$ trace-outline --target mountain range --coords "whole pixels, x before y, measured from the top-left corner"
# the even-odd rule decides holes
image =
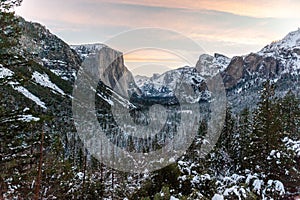
[[[273,42],[257,52],[230,58],[217,53],[212,56],[207,54],[199,55],[199,59],[195,66],[185,66],[168,71],[162,74],[155,74],[151,77],[139,76],[134,77],[125,65],[122,53],[103,44],[70,45],[53,34],[44,26],[20,18],[21,33],[20,44],[15,48],[17,63],[9,66],[0,63],[0,92],[1,110],[0,121],[2,130],[12,130],[14,138],[23,137],[25,128],[31,127],[31,132],[43,131],[52,135],[58,134],[63,145],[63,151],[66,157],[75,158],[82,156],[84,144],[78,137],[72,111],[72,103],[76,102],[73,91],[82,66],[89,72],[90,78],[99,78],[97,85],[85,85],[87,91],[93,91],[94,95],[97,118],[101,126],[107,129],[107,137],[121,148],[134,149],[138,152],[146,151],[144,147],[139,145],[149,142],[153,149],[160,148],[151,141],[138,141],[133,137],[122,137],[122,142],[114,141],[115,133],[119,133],[114,117],[111,112],[112,108],[119,106],[130,111],[130,116],[134,118],[135,122],[147,124],[149,116],[141,111],[149,109],[149,105],[160,104],[177,108],[179,102],[175,92],[180,84],[191,86],[193,92],[184,96],[185,103],[205,105],[214,100],[208,82],[215,77],[221,77],[228,105],[236,115],[246,107],[252,109],[256,108],[264,82],[268,80],[276,85],[276,94],[281,97],[291,90],[298,98],[300,94],[300,29],[290,33],[281,40]],[[16,158],[16,149],[25,148],[25,152],[29,151],[25,143],[18,143],[18,148],[10,148],[10,140],[1,139],[1,153],[7,151],[1,161],[10,162]],[[154,138],[158,144],[163,145],[165,141],[164,135]],[[135,177],[137,181],[131,181],[132,185],[137,184],[148,177]],[[172,130],[172,121],[162,128],[163,131]],[[210,177],[201,176],[191,182],[195,183],[201,179],[208,181]],[[183,160],[178,162],[181,167],[188,164]],[[189,167],[185,166],[184,169],[191,172],[193,164]],[[113,173],[105,177],[110,180],[114,178]],[[92,163],[92,157],[87,153],[89,157],[85,159]],[[89,109],[86,109],[83,104],[82,109],[88,113]],[[299,152],[298,146],[292,150]],[[1,137],[6,135],[0,130]],[[181,176],[183,181],[187,177]],[[12,188],[13,183],[8,181]],[[128,129],[134,129],[128,125]],[[24,156],[23,151],[19,155]],[[21,169],[16,173],[22,173]],[[107,172],[109,168],[104,168]]]
[[[172,70],[159,75],[156,74],[150,78],[143,76],[136,76],[136,81],[145,96],[172,96],[176,80],[184,81],[190,84],[201,83],[205,77],[206,73],[210,74],[217,72],[221,74],[226,91],[228,100],[234,110],[238,111],[247,106],[251,108],[258,100],[258,92],[262,87],[263,82],[270,80],[277,85],[278,94],[283,95],[290,90],[294,91],[299,97],[299,80],[300,68],[299,64],[300,55],[299,51],[300,47],[299,43],[300,39],[300,29],[290,33],[281,40],[272,43],[266,46],[261,50],[255,53],[250,53],[246,55],[229,58],[223,55],[217,54],[213,56],[202,54],[194,67],[188,67]],[[184,80],[178,79],[183,73],[185,77]],[[209,69],[205,71],[201,71],[202,68]],[[199,85],[195,87],[201,88]]]

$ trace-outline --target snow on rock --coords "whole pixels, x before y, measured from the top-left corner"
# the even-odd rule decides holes
[[[173,196],[172,197],[171,195],[170,200],[179,200],[179,199]]]
[[[201,74],[196,68],[192,67],[184,67],[168,71],[160,75],[154,74],[152,77],[148,79],[144,77],[140,76],[136,76],[135,79],[139,86],[144,96],[153,97],[172,97],[178,95],[178,90],[182,87],[187,87],[184,93],[180,93],[182,100],[183,98],[186,102],[193,103],[199,101],[199,99],[205,99],[209,98],[209,94],[202,90],[201,89],[204,83],[204,78]],[[190,92],[190,88],[194,90],[194,92]]]
[[[80,56],[83,60],[84,59],[89,55],[95,53],[99,51],[104,47],[106,47],[106,45],[99,43],[95,43],[97,44],[89,44],[75,45],[71,45],[71,48],[77,52]]]
[[[288,138],[289,137],[287,137],[283,139],[283,142],[285,142],[288,150],[294,151],[298,158],[299,156],[300,158],[300,140],[296,141],[293,140]]]
[[[9,82],[9,83],[13,88],[14,89],[17,91],[21,93],[26,97],[30,99],[36,103],[38,105],[44,109],[47,109],[47,107],[46,107],[44,102],[43,102],[37,97],[30,92],[25,88],[23,86],[19,86],[18,87],[19,83],[13,82]]]
[[[84,177],[84,173],[83,172],[79,172],[76,174],[76,178],[77,176],[81,181]]]
[[[14,72],[4,67],[0,64],[0,79],[1,79],[12,76],[14,73]]]
[[[97,95],[104,100],[109,104],[112,106],[114,105],[114,103],[111,99],[104,97],[105,96],[101,93],[97,92]]]
[[[266,53],[274,51],[278,51],[280,49],[288,49],[298,47],[300,47],[300,29],[299,29],[296,31],[291,32],[281,40],[277,41],[274,42],[262,49],[260,52]]]
[[[135,108],[137,107],[128,100],[129,99],[124,98],[116,92],[113,90],[109,88],[106,89],[112,93],[111,98],[113,99],[122,105],[127,108]]]
[[[231,59],[223,55],[217,53],[213,56],[206,54],[204,54],[200,55],[199,59],[196,65],[197,70],[201,73],[202,76],[206,76],[210,77],[215,75],[223,71],[227,68],[230,63]]]
[[[260,193],[263,183],[263,180],[256,179],[255,181],[254,179],[253,186],[253,190],[259,193]]]
[[[274,188],[274,190],[279,192],[280,196],[281,195],[285,194],[285,190],[284,186],[282,182],[277,180],[268,180],[267,185],[268,183],[268,187],[273,188]]]
[[[69,81],[70,79],[70,73],[73,78],[74,76],[75,81],[77,78],[77,74],[76,70],[71,70],[73,69],[66,71],[67,70],[55,69],[50,69],[51,72],[60,77],[64,80],[65,80]]]
[[[215,194],[212,198],[212,200],[224,200],[224,199],[223,195]]]
[[[235,186],[229,187],[231,188],[226,188],[223,194],[225,196],[229,196],[233,194],[235,194],[238,198],[240,200],[242,199],[242,194],[244,198],[246,195],[246,193],[244,189],[239,187],[240,186],[233,185]]]
[[[150,79],[150,78],[146,76],[144,76],[138,75],[134,77],[136,85],[140,88],[145,84],[148,83],[149,85]]]
[[[37,117],[33,117],[32,115],[22,115],[20,116],[19,116],[18,120],[21,121],[25,122],[38,121],[41,119]]]
[[[95,88],[91,87],[89,88],[94,91],[97,95],[98,96],[102,99],[106,101],[106,102],[112,106],[114,105],[114,102],[110,99],[108,97],[104,97],[107,95],[105,95],[101,92],[97,92]]]
[[[45,87],[47,87],[63,95],[65,95],[64,91],[59,88],[58,86],[51,82],[48,75],[46,74],[42,74],[38,72],[35,71],[32,75],[32,79],[37,83]]]

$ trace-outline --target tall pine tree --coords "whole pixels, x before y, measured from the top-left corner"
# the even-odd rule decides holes
[[[13,64],[12,63],[15,58],[14,52],[13,54],[13,49],[18,43],[20,32],[19,20],[18,19],[15,15],[14,10],[13,12],[14,7],[22,5],[21,4],[22,0],[1,0],[0,3],[0,63],[4,65],[4,66]]]

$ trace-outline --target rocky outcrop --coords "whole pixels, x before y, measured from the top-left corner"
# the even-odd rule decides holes
[[[101,44],[79,45],[71,47],[66,43],[53,34],[45,27],[38,23],[28,22],[21,18],[20,21],[22,31],[22,35],[20,41],[20,45],[21,53],[27,57],[44,66],[63,79],[73,82],[76,78],[76,74],[83,62],[88,65],[90,72],[101,78],[102,82],[113,89],[118,90],[119,93],[125,96],[129,96],[135,93],[139,94],[139,90],[134,81],[134,79],[131,73],[124,64],[123,55],[119,52],[110,48],[105,45]]]
[[[76,76],[76,73],[79,68],[81,64],[81,60],[77,53],[72,49],[71,50],[70,46],[53,34],[45,27],[38,23],[28,22],[21,18],[20,19],[21,30],[22,34],[20,40],[20,47],[22,54],[29,58],[33,59],[40,64],[46,67],[59,76],[65,80],[74,81]]]
[[[223,79],[225,87],[225,88],[229,88],[232,87],[237,84],[239,80],[243,77],[244,73],[244,65],[243,58],[241,57],[234,57],[231,61],[229,65],[225,70],[223,74]]]

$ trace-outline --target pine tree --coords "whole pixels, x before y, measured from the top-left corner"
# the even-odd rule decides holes
[[[280,112],[283,128],[284,133],[288,136],[295,140],[300,139],[299,130],[300,132],[300,106],[299,108],[300,102],[299,100],[294,93],[290,90],[278,103],[280,107]]]
[[[220,173],[224,175],[229,171],[227,170],[231,170],[235,169],[235,162],[234,164],[233,159],[235,156],[233,143],[234,145],[235,124],[235,120],[231,111],[230,107],[228,107],[227,106],[225,119],[222,131],[214,150],[213,156],[211,159],[211,164],[213,169]]]
[[[11,65],[12,61],[16,58],[13,52],[13,48],[18,44],[18,40],[20,35],[20,31],[19,21],[17,17],[15,17],[15,13],[12,11],[14,7],[22,5],[21,4],[22,0],[1,0],[0,3],[0,61],[4,66],[9,65]]]
[[[250,168],[248,166],[249,160],[248,162],[249,157],[248,157],[252,150],[253,149],[249,148],[250,144],[250,136],[252,132],[253,127],[251,118],[251,114],[248,108],[245,108],[241,113],[239,119],[238,127],[237,133],[238,131],[237,144],[238,144],[236,149],[238,160],[238,170],[242,171],[248,168]]]
[[[288,173],[287,169],[288,169],[293,165],[294,161],[289,155],[283,141],[284,136],[283,132],[284,126],[281,119],[282,115],[281,109],[282,110],[280,102],[275,96],[275,86],[268,81],[264,85],[264,87],[261,94],[261,98],[257,109],[254,114],[254,128],[250,138],[251,142],[249,147],[251,151],[250,155],[248,157],[250,162],[249,166],[252,171],[255,172],[263,173],[267,179],[280,180],[284,180],[284,175]]]

